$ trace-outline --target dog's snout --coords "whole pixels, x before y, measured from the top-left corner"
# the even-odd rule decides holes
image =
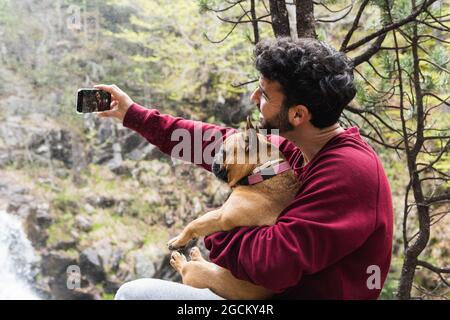
[[[221,146],[221,147],[215,155],[213,160],[212,167],[211,166],[212,171],[215,176],[223,181],[228,182],[228,173],[226,168],[224,164],[224,157],[223,146]]]
[[[221,180],[225,182],[228,182],[228,173],[225,167],[225,166],[222,165],[218,163],[214,162],[212,166],[212,171],[215,176]]]

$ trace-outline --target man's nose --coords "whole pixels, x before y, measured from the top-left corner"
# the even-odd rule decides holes
[[[250,98],[251,102],[256,103],[254,104],[259,104],[260,100],[259,93],[259,89],[255,89]]]

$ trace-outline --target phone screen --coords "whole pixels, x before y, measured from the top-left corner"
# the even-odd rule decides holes
[[[111,98],[111,94],[107,92],[97,89],[78,89],[77,104],[77,113],[89,113],[110,110]]]

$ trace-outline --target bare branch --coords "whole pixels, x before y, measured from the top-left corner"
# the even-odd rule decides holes
[[[450,28],[448,27],[444,24],[438,19],[435,17],[434,16],[430,11],[426,9],[425,12],[431,17],[433,21],[441,26],[445,29],[449,30],[450,32]]]
[[[341,45],[340,51],[345,51],[346,48],[354,32],[358,27],[361,16],[365,8],[369,2],[369,0],[364,0],[360,7],[356,16],[353,22],[353,24],[352,26],[346,35]]]
[[[435,214],[430,215],[430,221],[432,222],[430,226],[431,226],[438,223],[450,213],[450,212],[448,209],[447,211],[435,213]],[[435,217],[439,217],[435,220],[434,219]]]
[[[364,62],[369,61],[372,56],[376,54],[380,50],[381,46],[387,35],[387,33],[384,33],[376,39],[376,40],[365,52],[358,56],[353,59],[353,62],[355,66],[356,66]]]
[[[220,43],[226,40],[231,34],[234,30],[238,24],[239,23],[235,23],[231,29],[225,36],[225,37],[218,41],[211,40],[207,35],[208,34],[204,33],[205,38],[212,43]]]
[[[448,27],[444,28],[433,25],[432,24],[422,20],[418,20],[418,22],[423,24],[433,29],[445,32],[449,32],[450,31],[450,27],[449,29]]]
[[[326,23],[330,23],[339,21],[343,19],[352,11],[353,7],[353,1],[352,4],[348,6],[348,9],[346,13],[345,13],[340,17],[333,19],[330,20],[324,19],[325,17],[315,19],[317,20],[315,21]]]
[[[449,98],[450,100],[450,96],[449,96],[445,99],[443,99],[431,92],[424,92],[423,96],[431,96],[436,99],[440,101],[444,104],[448,106],[450,106],[450,105],[447,101]]]
[[[425,298],[426,297],[431,297],[440,298],[445,300],[449,300],[448,299],[446,296],[450,291],[442,294],[435,294],[432,292],[430,292],[417,285],[413,284],[413,287],[418,291],[422,293],[422,295],[420,298],[412,297],[410,298],[414,300],[420,299],[421,300]]]
[[[438,202],[445,202],[450,201],[450,193],[446,192],[448,193],[446,193],[442,195],[431,197],[426,200],[426,204],[430,205]]]
[[[391,145],[390,145],[379,140],[368,134],[363,130],[361,128],[360,135],[368,139],[381,146],[398,151],[402,149],[397,146]],[[350,126],[358,126],[358,124],[354,121],[347,117],[347,116],[344,112],[342,115],[347,122],[348,122]],[[357,114],[360,116],[361,116],[361,114]]]
[[[440,70],[446,73],[450,74],[450,71],[439,65],[429,60],[425,59],[419,59],[419,61],[427,62],[428,63],[434,66]]]
[[[431,35],[419,35],[420,38],[425,38],[423,37],[431,38],[428,40],[435,40],[442,43],[449,44],[450,44],[450,41],[445,40],[441,38]]]
[[[398,49],[401,50],[405,50],[411,48],[411,45],[406,45],[408,46],[399,46],[398,48],[394,47],[385,47],[381,46],[380,50],[392,50],[394,51]]]
[[[385,80],[389,80],[392,78],[390,77],[386,77],[382,75],[381,74],[369,60],[366,61],[368,64],[374,71],[379,77]]]
[[[432,167],[439,161],[442,156],[448,152],[450,144],[450,139],[448,139],[446,144],[441,150],[437,157],[431,162],[421,169],[416,171],[418,173],[420,173]],[[419,165],[419,163],[416,164]]]
[[[446,140],[450,139],[450,136],[426,136],[425,135],[424,140]]]
[[[263,5],[267,13],[270,14],[270,11],[267,6],[265,2],[265,0],[262,0]]]
[[[438,0],[425,0],[419,8],[414,11],[410,15],[403,19],[397,22],[389,24],[378,31],[371,34],[371,35],[367,36],[360,40],[347,47],[342,51],[347,52],[354,50],[359,47],[365,44],[375,38],[385,33],[395,29],[399,29],[399,27],[415,20],[417,16],[423,12],[425,8],[426,8]]]
[[[449,182],[450,180],[450,178],[434,177],[427,177],[420,179],[421,183],[422,181],[433,180],[437,180],[445,182]]]
[[[391,87],[388,92],[387,90],[386,92],[378,90],[361,72],[357,69],[354,69],[363,80],[376,92],[385,95],[382,97],[386,96],[391,93],[392,90],[395,89],[395,86]]]
[[[450,287],[450,285],[445,279],[442,275],[442,273],[447,274],[449,274],[450,272],[450,268],[440,268],[436,267],[429,263],[421,260],[418,260],[417,263],[418,266],[421,266],[437,274],[438,274],[441,279],[446,285]]]
[[[243,2],[247,1],[245,0],[240,0],[236,2],[231,4],[230,6],[220,9],[216,9],[209,7],[206,4],[202,7],[205,9],[212,12],[219,13],[227,11],[240,4]]]
[[[221,16],[217,15],[217,18],[223,22],[234,24],[245,23],[252,22],[250,21],[242,21],[242,19],[250,12],[248,11],[244,11],[244,13],[238,18],[235,21],[220,17]]]
[[[238,88],[246,85],[252,83],[254,83],[260,80],[258,79],[253,79],[255,80],[251,80],[243,83],[236,84],[232,84],[230,85],[234,88]]]
[[[338,13],[347,9],[348,7],[353,6],[354,2],[353,0],[352,3],[352,4],[348,6],[344,7],[341,9],[335,10],[331,9],[326,5],[324,3],[320,2],[313,1],[314,4],[317,5],[323,6],[327,11],[334,13]]]
[[[373,116],[374,117],[386,127],[391,131],[401,135],[401,131],[400,130],[395,128],[390,125],[384,120],[376,113],[369,110],[360,110],[349,105],[345,107],[345,109],[355,114],[359,115],[365,113],[367,113]]]

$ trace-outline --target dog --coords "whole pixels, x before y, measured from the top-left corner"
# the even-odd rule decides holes
[[[295,197],[299,189],[299,184],[295,174],[278,148],[269,142],[265,136],[256,130],[248,117],[245,131],[235,133],[226,138],[213,160],[212,171],[220,179],[228,183],[232,190],[230,196],[220,208],[209,212],[188,224],[179,235],[168,242],[169,250],[176,250],[184,247],[193,239],[220,231],[229,231],[237,227],[273,225],[283,209],[289,205]],[[227,299],[241,299],[248,300],[269,298],[274,294],[270,290],[236,278],[226,269],[205,260],[196,246],[190,252],[191,260],[188,262],[185,256],[176,251],[172,252],[170,263],[175,270],[182,276],[183,283],[197,288],[208,288],[217,294]]]

